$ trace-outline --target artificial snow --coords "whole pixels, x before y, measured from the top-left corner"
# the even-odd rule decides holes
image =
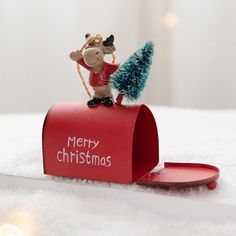
[[[149,188],[144,186],[115,184],[92,181],[61,178],[43,175],[41,140],[42,126],[45,114],[0,114],[0,141],[1,145],[0,166],[0,174],[29,177],[40,180],[26,180],[16,177],[12,180],[0,175],[0,233],[2,225],[9,223],[20,224],[29,235],[94,235],[152,235],[156,234],[169,235],[226,235],[235,235],[236,229],[236,160],[236,121],[236,110],[226,110],[206,111],[175,108],[153,107],[151,109],[155,116],[159,130],[160,148],[160,167],[165,161],[182,162],[196,162],[216,165],[221,171],[217,189],[210,191],[205,186],[178,190],[165,190],[158,188]],[[200,213],[202,211],[202,217],[197,217]]]

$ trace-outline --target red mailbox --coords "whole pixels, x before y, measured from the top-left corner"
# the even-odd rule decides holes
[[[43,128],[43,153],[44,173],[50,175],[84,179],[121,183],[129,183],[138,182],[139,184],[163,186],[164,187],[180,187],[207,184],[210,189],[215,188],[215,181],[219,175],[219,168],[205,164],[177,163],[166,163],[164,168],[158,172],[150,172],[158,164],[159,160],[158,132],[155,120],[151,112],[147,106],[143,105],[134,105],[130,106],[122,105],[115,105],[111,107],[105,107],[102,104],[94,108],[89,108],[83,103],[58,103],[51,108],[46,116]]]
[[[102,105],[92,109],[83,104],[73,103],[60,103],[53,106],[49,111],[46,117],[43,130],[43,141],[44,173],[52,175],[70,177],[124,183],[131,183],[139,179],[154,168],[158,163],[159,158],[158,153],[158,137],[156,124],[153,116],[148,107],[144,105],[130,106],[120,106],[106,107]]]

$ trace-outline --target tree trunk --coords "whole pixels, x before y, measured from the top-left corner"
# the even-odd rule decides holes
[[[123,95],[120,93],[119,93],[116,99],[115,105],[116,104],[117,105],[121,105],[121,103],[123,99]]]

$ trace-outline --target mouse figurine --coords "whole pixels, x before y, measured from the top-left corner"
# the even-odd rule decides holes
[[[92,88],[94,92],[93,98],[86,103],[90,107],[95,107],[102,102],[106,106],[112,106],[114,102],[113,103],[113,98],[111,90],[111,86],[109,82],[111,75],[118,69],[119,65],[111,63],[105,62],[104,59],[105,54],[113,54],[116,49],[114,45],[114,37],[112,34],[104,40],[103,40],[101,35],[90,36],[92,35],[88,33],[84,36],[86,41],[81,49],[70,53],[70,58],[86,69],[90,71],[89,78],[89,83]],[[83,80],[82,81],[88,93],[89,93]]]

